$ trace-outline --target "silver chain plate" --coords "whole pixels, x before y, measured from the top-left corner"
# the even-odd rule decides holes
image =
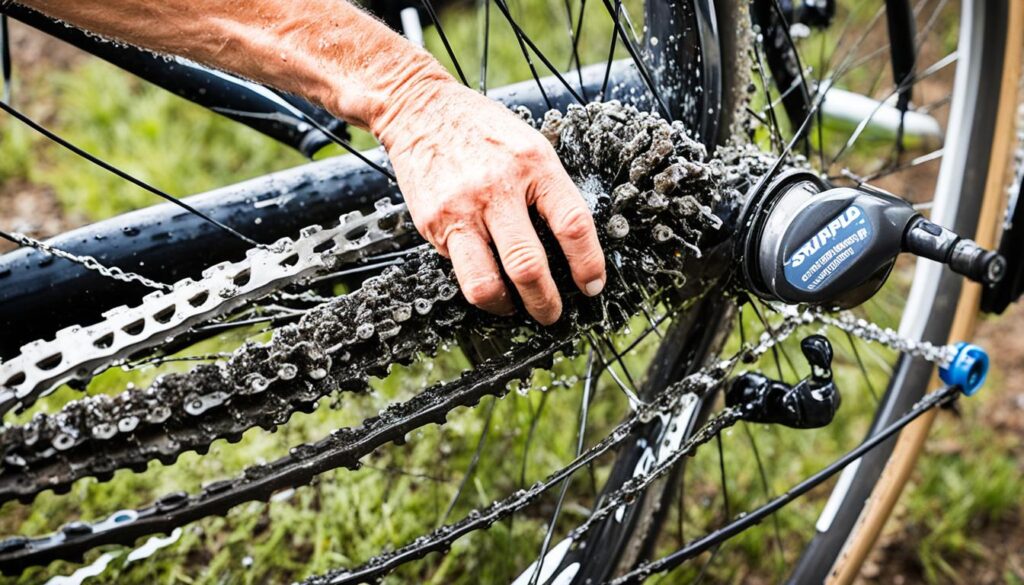
[[[269,246],[249,249],[244,260],[220,263],[205,269],[200,280],[185,279],[175,283],[169,292],[156,291],[144,297],[138,307],[120,306],[105,312],[103,321],[90,326],[72,326],[58,331],[51,341],[37,340],[22,347],[20,354],[0,365],[0,415],[16,405],[25,408],[63,383],[76,379],[87,379],[110,364],[127,358],[140,350],[156,346],[196,325],[226,313],[283,287],[330,269],[344,257],[368,254],[374,245],[390,239],[407,229],[406,206],[381,199],[370,214],[352,212],[341,217],[338,226],[326,230],[316,225],[303,229],[297,239],[284,238]],[[385,220],[395,225],[388,228],[381,227]]]

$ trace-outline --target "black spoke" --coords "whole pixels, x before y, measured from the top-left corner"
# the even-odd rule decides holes
[[[608,87],[610,80],[611,69],[614,61],[614,57],[617,46],[618,35],[617,31],[613,30],[611,36],[609,47],[608,57],[605,68],[600,97],[600,100],[604,100],[606,96]],[[616,0],[615,10],[616,16],[621,9],[622,0]]]
[[[604,371],[606,371],[618,387],[626,397],[630,404],[631,408],[636,408],[645,403],[636,395],[635,386],[632,388],[623,381],[616,373],[612,365],[612,360],[606,359],[600,349],[601,342],[589,333],[591,346],[595,349],[595,354],[600,362]],[[628,376],[628,372],[622,365],[620,360],[620,365]]]
[[[436,28],[439,36],[446,51],[453,64],[460,79],[463,84],[469,87],[469,83],[457,58],[453,50],[439,18],[432,4],[431,0],[421,0],[432,22]]]
[[[774,333],[773,329],[763,313],[758,308],[753,300],[750,304],[755,314],[762,326],[765,332],[771,335]],[[773,344],[771,350],[777,371],[778,378],[781,382],[785,380],[785,376],[781,366],[779,344]]]
[[[574,457],[579,457],[583,451],[586,427],[589,416],[589,411],[594,365],[594,352],[588,354],[586,369],[586,374],[584,380],[584,388],[580,401],[580,410],[576,441],[576,445]],[[546,532],[538,559],[533,572],[529,581],[529,585],[535,585],[538,581],[554,532],[559,517],[573,476],[568,476],[562,483],[556,505]]]
[[[770,124],[769,128],[772,146],[773,150],[781,153],[784,142],[780,126],[771,97],[771,93],[768,78],[764,66],[760,48],[755,44],[753,48],[756,66],[756,70],[767,100],[766,113]]]
[[[0,102],[0,108],[29,127],[57,144],[97,166],[167,201],[195,215],[231,235],[253,246],[259,246],[259,243],[175,197],[139,179],[93,155],[61,137],[25,115],[6,102]]]
[[[602,335],[601,339],[610,352],[615,363],[618,363],[631,387],[634,389],[640,388],[624,361],[624,357],[625,353],[618,351],[609,335]],[[652,320],[652,325],[648,330],[658,331]]]
[[[328,139],[342,148],[376,171],[380,173],[393,182],[397,183],[397,179],[393,173],[379,164],[371,160],[365,155],[354,147],[347,141],[339,136],[329,128],[312,117],[306,114],[297,108],[293,108],[293,113],[298,116],[325,135]]]
[[[726,469],[723,441],[721,434],[715,437],[717,449],[720,475],[719,481],[722,487],[723,505],[724,517],[727,519],[732,517],[730,499],[728,487],[728,476]],[[709,557],[703,564],[697,576],[692,583],[692,585],[699,585],[703,582],[720,551],[723,543],[713,548]]]
[[[526,46],[517,26],[513,24],[512,28],[518,44],[520,51],[524,58],[541,95],[548,109],[554,109],[554,105],[547,93],[541,81],[535,65]],[[509,15],[501,8],[503,4],[502,0],[494,0],[504,16],[512,22]]]
[[[671,111],[658,90],[654,81],[636,46],[626,34],[619,15],[621,12],[614,7],[609,0],[602,0],[604,5],[608,11],[614,22],[614,30],[622,40],[642,79],[648,90],[655,99],[665,119],[671,122],[674,120]]]
[[[11,102],[12,90],[11,86],[12,78],[12,64],[10,46],[10,41],[8,23],[8,16],[5,14],[0,14],[0,69],[2,73],[3,86],[2,101],[9,104]]]
[[[539,420],[545,408],[548,397],[548,392],[542,392],[538,405],[535,410],[530,406],[531,421],[523,449],[522,460],[519,482],[520,487],[525,486],[529,458],[529,454],[535,435]]]
[[[766,471],[757,443],[748,423],[745,422],[741,425],[750,444],[753,453],[766,500],[773,498]],[[777,514],[773,514],[772,519],[774,531],[775,545],[779,559],[779,567],[785,566],[786,561],[783,547],[781,525]]]
[[[462,495],[463,491],[474,474],[479,463],[486,440],[489,434],[491,424],[497,400],[492,397],[491,398],[485,417],[484,423],[472,458],[455,493],[452,497],[439,525],[445,524],[450,516]]]
[[[577,36],[580,32],[578,28],[574,30],[573,15],[571,5],[571,0],[564,0],[564,6],[566,11],[567,23],[567,28],[571,43],[571,55],[569,68],[575,68],[580,88],[580,93],[584,102],[588,102],[582,76],[581,63],[578,52],[578,48],[579,42]],[[581,4],[579,20],[582,25],[583,11],[585,4],[585,0],[581,0]]]
[[[490,8],[491,0],[480,0],[483,5],[484,13],[483,38],[483,44],[480,71],[480,76],[479,85],[481,93],[487,95],[487,89],[488,67],[490,52],[490,41],[491,13]]]
[[[916,84],[940,71],[957,60],[956,53],[953,52],[940,59],[923,71],[913,71],[898,81],[868,116],[857,127],[854,132],[831,160],[827,168],[830,168],[837,163],[839,158],[855,144],[869,124],[886,103],[888,99],[898,94],[902,96],[907,95],[907,91]],[[919,50],[920,42],[930,34],[938,21],[938,11],[945,5],[945,0],[943,0],[924,27],[915,36],[915,50]],[[903,121],[901,116],[901,121],[896,143],[897,153],[901,152],[902,144]],[[874,93],[874,86],[880,80],[882,71],[880,70],[870,93]],[[862,60],[858,60],[849,66],[851,70],[857,67]],[[877,51],[887,48],[881,46]],[[898,165],[898,156],[896,160]]]
[[[541,61],[545,65],[555,78],[559,81],[580,105],[585,105],[586,101],[580,96],[564,78],[558,70],[536,45],[532,40],[521,28],[512,15],[505,0],[495,0],[496,4],[509,23],[519,41],[524,55],[527,59],[531,68],[538,83],[540,82],[533,64],[529,56],[529,51],[521,45],[525,43],[529,48]]]
[[[869,392],[871,395],[875,404],[879,404],[879,397],[876,391],[868,373],[867,368],[857,347],[856,340],[850,332],[846,331],[845,333],[846,337],[849,342],[856,361]]]
[[[932,408],[941,407],[954,401],[961,391],[955,387],[946,387],[927,395],[910,410],[888,426],[864,440],[861,444],[818,472],[804,480],[771,501],[738,517],[721,528],[691,542],[682,548],[653,562],[645,564],[612,582],[616,585],[641,582],[652,574],[667,571],[760,523],[767,517],[828,479],[900,431],[907,425]]]
[[[778,0],[771,0],[771,7],[775,12],[783,26],[781,27],[786,49],[790,51],[792,56],[795,61],[795,68],[797,73],[797,77],[794,84],[800,88],[804,96],[810,97],[811,93],[804,74],[803,66],[796,47],[790,32],[790,25]],[[804,141],[805,155],[809,155],[810,142]]]

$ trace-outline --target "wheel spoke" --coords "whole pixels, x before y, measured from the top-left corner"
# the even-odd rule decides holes
[[[766,470],[758,446],[749,423],[745,422],[738,426],[741,426],[747,438],[753,453],[761,484],[766,501],[770,500],[774,497],[769,484]],[[784,567],[786,564],[781,527],[778,514],[773,514],[772,518],[774,533],[774,542],[778,557],[780,567]]]
[[[665,119],[671,122],[674,118],[671,112],[656,85],[637,47],[627,35],[622,23],[620,16],[623,12],[613,7],[610,0],[602,0],[604,5],[614,22],[614,30],[622,40],[648,90],[656,101]],[[617,0],[617,4],[621,5],[621,1]]]
[[[492,397],[487,408],[483,425],[471,461],[466,469],[455,493],[450,500],[447,508],[438,525],[442,525],[446,523],[462,495],[465,488],[474,475],[480,460],[489,432],[497,401]]]
[[[738,517],[721,528],[691,542],[679,550],[653,562],[643,564],[633,571],[613,581],[613,585],[639,582],[653,574],[670,570],[757,524],[828,479],[901,430],[907,425],[929,410],[951,403],[960,394],[956,387],[946,387],[928,395],[890,425],[872,435],[859,445],[817,473],[797,484],[783,494],[755,509]]]
[[[574,457],[579,457],[583,452],[586,428],[589,417],[589,413],[594,367],[594,353],[592,349],[588,354],[583,391],[580,398],[580,408],[579,419],[576,436],[576,444]],[[529,585],[536,585],[540,576],[550,545],[572,478],[571,476],[562,481],[554,512],[548,525],[537,562],[529,581]]]
[[[575,68],[579,84],[580,94],[584,103],[588,102],[582,74],[582,70],[578,50],[579,42],[577,37],[579,30],[574,30],[573,13],[572,14],[571,0],[564,0],[567,22],[567,30],[570,37],[571,45],[571,54],[569,68]],[[581,4],[579,20],[581,26],[583,15],[583,10],[585,6],[585,0],[581,0]]]
[[[470,86],[459,61],[452,47],[441,23],[441,21],[433,6],[431,0],[422,0],[423,5],[436,29],[444,47],[456,70],[461,82],[468,87]]]
[[[484,21],[482,28],[482,44],[479,86],[481,93],[487,96],[488,83],[487,85],[488,73],[488,65],[490,56],[491,0],[478,0],[477,4],[483,7]]]
[[[79,147],[43,126],[4,101],[0,101],[0,109],[43,136],[96,166],[105,170],[193,214],[235,238],[253,246],[260,245],[256,241],[202,212],[185,202],[107,162]]]

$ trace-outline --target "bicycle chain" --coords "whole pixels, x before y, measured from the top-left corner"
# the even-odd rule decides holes
[[[53,415],[37,414],[28,424],[0,429],[3,460],[0,475],[0,502],[16,498],[28,501],[43,489],[65,490],[75,481],[89,475],[105,481],[119,468],[142,470],[153,459],[172,464],[179,454],[193,449],[203,452],[216,438],[238,439],[244,431],[257,425],[270,431],[287,421],[293,411],[313,409],[316,401],[337,389],[362,392],[370,375],[383,375],[391,363],[409,363],[417,353],[433,354],[442,339],[451,339],[468,309],[455,301],[458,291],[448,270],[433,253],[414,256],[405,264],[389,268],[354,293],[334,299],[307,312],[298,323],[279,328],[270,343],[242,345],[226,362],[200,365],[188,372],[159,377],[145,390],[129,390],[115,396],[93,395],[72,402]]]
[[[340,585],[350,583],[374,582],[398,566],[423,557],[432,552],[446,550],[458,538],[470,532],[488,527],[509,515],[524,508],[546,491],[559,484],[575,472],[626,440],[637,427],[677,407],[685,395],[702,396],[723,382],[738,363],[755,361],[795,331],[799,325],[813,322],[813,314],[806,312],[789,318],[778,328],[777,336],[761,340],[757,346],[744,348],[737,354],[691,374],[669,387],[652,402],[641,406],[600,441],[582,453],[567,465],[526,489],[520,490],[486,508],[471,511],[460,521],[444,526],[400,548],[374,557],[354,570],[340,569],[305,580],[302,585]],[[659,461],[648,474],[634,477],[616,490],[604,496],[589,520],[574,531],[574,541],[594,523],[628,502],[683,456],[688,454],[740,419],[739,409],[728,409],[716,414],[686,440],[668,457]]]
[[[18,232],[7,233],[0,232],[1,236],[21,246],[35,248],[49,255],[73,262],[113,280],[129,283],[137,283],[152,289],[168,292],[173,289],[170,285],[152,280],[134,272],[124,270],[116,266],[108,266],[101,264],[94,256],[79,256],[54,247],[47,243]]]
[[[403,205],[384,199],[377,202],[375,211],[366,215],[356,212],[345,214],[335,228],[306,227],[297,239],[283,238],[271,246],[250,249],[242,261],[220,263],[205,269],[200,280],[185,279],[178,282],[168,291],[150,293],[135,307],[121,306],[105,312],[100,323],[85,327],[73,326],[58,331],[52,340],[33,342],[22,347],[19,355],[0,364],[0,416],[16,405],[24,409],[65,382],[87,380],[110,364],[162,343],[198,324],[224,314],[287,285],[329,269],[334,265],[370,253],[411,228]],[[47,252],[61,253],[47,246]]]
[[[149,459],[171,460],[188,448],[202,449],[219,436],[235,437],[251,426],[273,427],[284,422],[293,410],[311,406],[336,384],[351,391],[365,387],[366,375],[383,372],[391,363],[408,361],[419,351],[430,354],[442,340],[465,328],[468,308],[457,297],[450,270],[433,253],[423,253],[367,282],[361,290],[313,309],[296,325],[281,329],[268,346],[245,345],[226,364],[198,368],[189,374],[164,377],[144,392],[130,391],[114,399],[99,397],[76,401],[53,417],[39,416],[29,425],[0,430],[4,457],[0,483],[17,475],[13,483],[32,486],[17,493],[29,499],[44,488],[66,488],[75,478],[99,473],[101,478],[120,467],[142,467]],[[625,277],[619,291],[613,285],[600,299],[566,304],[571,323],[558,339],[535,333],[518,351],[536,350],[532,356],[513,352],[498,361],[508,365],[503,375],[485,363],[455,384],[428,389],[403,405],[393,406],[357,429],[343,429],[315,445],[301,445],[275,463],[250,467],[239,478],[207,484],[199,495],[169,494],[145,509],[120,511],[95,524],[74,522],[52,536],[33,539],[18,537],[0,542],[0,568],[6,570],[58,558],[73,558],[100,544],[127,544],[139,535],[166,530],[211,514],[219,514],[244,501],[268,498],[277,490],[303,485],[318,473],[341,466],[357,467],[359,458],[389,441],[401,442],[408,431],[431,422],[440,423],[453,407],[473,404],[484,396],[505,394],[505,380],[528,375],[584,330],[623,322],[646,292],[627,282],[646,282]],[[656,275],[656,286],[681,283],[681,264],[656,260],[670,256],[649,253],[662,245],[700,257],[701,249],[667,228],[669,218],[698,244],[703,230],[717,229],[722,220],[710,211],[715,202],[693,196],[727,186],[737,167],[709,167],[679,162],[652,179],[650,171],[664,165],[663,139],[680,140],[653,124],[647,126],[647,145],[635,150],[629,166],[631,182],[620,184],[604,204],[602,239],[622,273]],[[801,324],[816,320],[882,343],[896,343],[899,337],[843,316],[838,319],[808,312],[796,315],[787,307],[786,326],[736,356],[687,378],[688,392],[717,385],[737,361],[752,362]],[[492,523],[479,512],[456,528],[416,540],[410,547],[373,559],[367,566],[382,567],[399,553],[421,555],[451,542],[462,529],[476,530]],[[645,487],[658,473],[632,480],[603,501],[594,518],[606,515]],[[545,489],[538,485],[488,509],[502,517],[526,505]],[[433,317],[409,324],[403,339],[414,340],[404,353],[381,341],[397,336],[401,319],[433,313]],[[676,387],[653,404],[644,406],[630,420],[645,421],[671,406],[663,401],[686,394]],[[621,112],[587,112],[591,125],[616,130]],[[233,426],[222,417],[187,421],[162,401],[170,396],[187,414],[200,419],[205,412],[228,414]],[[704,428],[671,457],[680,457],[714,434]],[[931,359],[946,348],[904,345],[899,348]],[[656,184],[669,191],[696,177],[691,189],[673,200],[662,195]],[[394,292],[424,293],[430,289],[440,294],[394,303]],[[34,460],[19,458],[18,449],[43,440]],[[119,433],[125,440],[120,451],[95,448]],[[569,121],[554,120],[562,137],[576,130],[570,112]],[[182,398],[181,392],[196,383],[215,390]],[[636,145],[639,132],[619,142],[620,172],[623,145]],[[711,421],[722,426],[736,421],[727,412]],[[88,456],[73,462],[66,456],[77,447]],[[443,408],[433,401],[443,392],[450,397]],[[643,191],[634,184],[645,180],[656,189]],[[140,413],[156,425],[141,429]],[[614,433],[605,449],[624,439]],[[228,381],[248,371],[241,385]],[[10,470],[31,468],[33,473],[9,474]],[[375,360],[353,359],[353,354],[379,357]],[[348,369],[332,363],[340,354]],[[247,400],[255,396],[273,396],[272,400]],[[91,418],[100,426],[82,427]],[[637,226],[646,228],[637,242]],[[748,168],[765,168],[747,160]],[[148,431],[156,441],[144,443]],[[38,473],[43,460],[51,466]],[[591,147],[602,144],[588,136]],[[540,340],[550,345],[538,350]],[[617,311],[622,318],[608,320]]]
[[[267,501],[274,493],[308,484],[314,476],[341,467],[357,470],[361,457],[390,442],[404,442],[406,434],[429,424],[443,424],[449,412],[460,406],[472,406],[488,395],[500,397],[507,393],[510,381],[527,378],[536,368],[550,368],[556,350],[568,348],[564,340],[535,338],[514,348],[507,354],[483,363],[454,382],[438,384],[424,390],[406,402],[392,405],[358,427],[338,429],[316,443],[299,445],[290,449],[289,454],[273,462],[249,467],[233,479],[218,481],[205,485],[199,493],[192,495],[181,492],[169,493],[145,508],[120,510],[97,522],[71,522],[54,534],[37,538],[15,537],[0,541],[0,573],[15,573],[29,566],[59,559],[79,560],[84,552],[98,546],[114,544],[131,545],[140,535],[163,532],[210,515],[222,515],[235,506],[248,501]]]
[[[314,476],[339,467],[358,469],[360,458],[389,442],[403,443],[409,433],[428,424],[442,424],[451,411],[460,406],[473,406],[486,396],[501,397],[507,393],[513,380],[525,380],[534,370],[549,368],[557,351],[568,352],[572,347],[571,339],[538,335],[518,345],[507,353],[482,364],[453,382],[436,384],[405,402],[390,406],[358,427],[338,430],[317,443],[296,446],[285,456],[274,462],[249,467],[235,478],[206,484],[200,493],[190,496],[183,492],[171,492],[143,509],[118,511],[95,523],[78,521],[68,524],[52,535],[37,538],[13,537],[0,542],[0,572],[19,571],[32,564],[42,564],[56,559],[79,560],[84,552],[98,546],[113,544],[131,544],[141,535],[167,531],[206,516],[225,513],[231,508],[247,501],[267,500],[275,493],[307,484]],[[809,321],[802,318],[792,320],[781,329],[778,336],[690,376],[668,390],[653,403],[645,405],[603,443],[590,450],[588,461],[623,441],[635,426],[670,408],[683,394],[704,392],[718,384],[739,360],[752,360],[789,335],[799,323]],[[529,495],[514,508],[519,509],[540,493]],[[515,510],[508,508],[503,515]]]
[[[828,325],[869,342],[876,342],[902,353],[923,359],[941,366],[948,365],[954,358],[957,352],[953,345],[936,345],[930,342],[901,337],[899,333],[889,328],[883,328],[862,318],[858,318],[848,311],[844,311],[835,316],[822,312],[817,313],[816,319]]]

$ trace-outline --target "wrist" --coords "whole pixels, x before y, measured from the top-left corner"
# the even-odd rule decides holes
[[[447,71],[432,55],[389,30],[388,30],[375,38],[380,43],[371,53],[375,57],[356,64],[349,62],[323,68],[329,73],[325,76],[323,104],[328,109],[352,123],[369,131],[387,147],[390,141],[386,138],[396,133],[390,129],[410,112],[420,109],[440,93],[442,87],[456,82]]]
[[[381,100],[376,105],[368,124],[368,129],[385,147],[390,149],[399,136],[410,133],[413,129],[408,127],[407,121],[415,120],[417,124],[423,124],[434,117],[428,115],[428,110],[441,107],[444,95],[453,84],[459,85],[444,68],[430,56],[430,63],[410,64],[389,88],[381,93]]]

